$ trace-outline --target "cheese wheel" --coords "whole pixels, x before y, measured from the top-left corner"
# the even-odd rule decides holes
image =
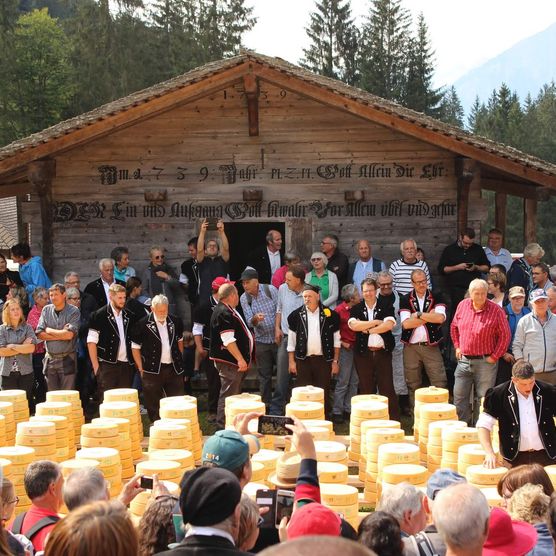
[[[36,447],[52,445],[56,443],[56,437],[55,433],[48,435],[29,435],[17,433],[15,439],[16,437],[16,445]]]
[[[99,407],[99,412],[101,417],[129,417],[131,421],[137,416],[138,408],[136,403],[127,401],[115,401],[113,402],[103,402]]]
[[[244,393],[228,396],[225,400],[225,407],[229,406],[237,401],[244,401],[251,400],[261,402],[261,396],[253,393],[243,392]],[[174,397],[165,398],[161,399],[160,404],[162,406],[168,403],[173,403],[171,402],[179,400],[176,398],[180,398],[180,401],[186,401],[181,399],[182,398],[187,398],[187,395],[182,397]]]
[[[295,387],[292,390],[291,401],[311,401],[324,402],[324,389],[310,385],[307,386]]]
[[[348,466],[334,462],[317,462],[317,472],[320,483],[337,483],[344,484],[348,479]]]
[[[137,464],[136,469],[137,474],[148,475],[158,474],[160,478],[164,478],[163,475],[179,473],[181,469],[179,462],[168,460],[147,460]]]
[[[101,463],[97,460],[87,459],[72,459],[60,462],[62,470],[62,474],[66,477],[71,473],[76,470],[88,467],[99,468]]]
[[[388,405],[385,403],[377,401],[361,401],[354,404],[352,402],[351,421],[374,419],[372,418],[381,419],[388,419]]]
[[[3,415],[11,417],[11,420],[13,420],[13,416],[14,406],[12,402],[6,401],[0,401],[0,414]],[[1,390],[0,393],[2,392]]]
[[[331,483],[325,483],[320,486],[322,503],[327,505],[342,506],[354,504],[358,504],[358,491],[354,486]]]
[[[57,432],[61,430],[66,431],[69,429],[69,420],[67,416],[57,415],[44,415],[42,416],[32,416],[29,418],[29,422],[46,422],[53,423]]]
[[[388,406],[388,398],[385,396],[377,394],[361,394],[352,397],[351,402],[352,406],[360,402],[372,401],[376,401],[384,403]]]
[[[377,451],[379,445],[388,442],[399,442],[404,440],[405,432],[401,429],[387,429],[377,428],[375,429],[371,428],[366,431],[365,440],[367,450]]]
[[[165,439],[180,438],[191,438],[191,431],[187,427],[183,425],[173,424],[162,424],[157,427],[153,426],[150,427],[149,438]]]
[[[427,468],[421,465],[413,464],[397,464],[393,465],[387,465],[382,470],[382,481],[389,484],[398,484],[404,482],[408,482],[415,485],[426,483],[428,473]]]
[[[101,467],[111,466],[120,464],[120,458],[119,453],[115,448],[101,447],[97,447],[93,448],[83,448],[77,451],[75,457],[78,459],[89,459],[98,460]]]
[[[326,428],[322,427],[307,427],[308,432],[310,433],[314,440],[328,441],[331,437],[330,431]]]
[[[327,507],[336,513],[342,515],[345,520],[348,521],[354,519],[358,517],[359,509],[358,504],[344,505],[335,505],[325,504]]]
[[[150,437],[149,440],[149,451],[155,450],[168,449],[182,449],[194,451],[194,447],[191,441],[186,438],[154,438]]]
[[[114,389],[110,389],[105,391],[103,397],[103,402],[122,401],[138,402],[139,400],[138,391],[133,388],[118,388]]]
[[[481,465],[472,465],[467,468],[466,475],[467,481],[474,484],[489,485],[497,485],[498,481],[508,470],[504,467],[498,467],[493,469],[489,469]]]
[[[264,481],[267,477],[268,473],[264,466],[261,462],[252,462],[251,466],[252,468],[252,473],[251,482],[260,482]]]
[[[457,416],[456,408],[453,404],[445,403],[432,403],[428,404],[425,404],[420,407],[420,414],[419,419],[422,421],[430,421],[452,419]]]
[[[274,450],[261,449],[261,450],[252,456],[252,461],[262,463],[266,469],[274,470],[276,466],[276,462],[283,452]]]
[[[545,470],[549,476],[550,479],[553,485],[556,484],[556,465],[550,465],[544,467]]]
[[[0,458],[0,467],[4,476],[9,476],[11,473],[11,469],[13,466],[12,462],[8,459],[4,458]]]
[[[81,435],[80,438],[80,444],[82,448],[106,447],[110,448],[114,448],[119,450],[121,446],[121,441],[119,436],[109,437],[88,437]]]
[[[92,438],[106,438],[113,437],[118,438],[119,430],[118,425],[114,423],[100,423],[91,423],[82,425],[81,430],[81,436]]]
[[[446,389],[433,386],[421,388],[415,390],[415,400],[424,403],[440,403],[447,402],[449,398],[449,391]]]
[[[9,401],[14,402],[19,401],[22,403],[27,403],[27,396],[26,391],[17,389],[11,389],[5,390],[0,391],[0,401]]]
[[[56,429],[55,424],[50,422],[40,421],[30,421],[26,422],[21,422],[17,424],[16,430],[18,435],[33,436],[51,436],[55,435]]]
[[[36,415],[62,415],[70,417],[72,412],[72,405],[70,402],[56,401],[46,401],[48,402],[43,402],[36,405]]]
[[[304,401],[295,401],[288,404],[287,403],[285,412],[286,416],[293,416],[302,419],[318,419],[324,417],[324,406],[322,402]]]
[[[331,432],[329,433],[334,433],[332,421],[321,419],[302,419],[301,421],[307,428],[312,427],[326,428]]]
[[[342,460],[346,458],[346,447],[341,443],[333,441],[316,441],[315,446],[317,457],[317,461],[338,461]]]
[[[195,467],[194,455],[190,450],[178,449],[161,449],[148,452],[148,460],[167,460],[179,462],[183,470]]]
[[[460,446],[458,452],[458,462],[473,465],[478,465],[483,463],[486,453],[480,444],[465,444]]]
[[[378,454],[379,468],[381,463],[385,465],[389,464],[406,463],[419,463],[420,453],[417,445],[405,443],[388,443],[380,446],[379,445]]]
[[[469,427],[461,428],[453,427],[449,427],[442,430],[442,440],[447,442],[460,443],[474,443],[478,442],[478,429]]]
[[[130,433],[130,423],[129,419],[118,417],[114,417],[110,418],[106,417],[99,417],[91,420],[91,425],[102,424],[108,424],[112,425],[112,424],[117,426],[120,433],[125,432]]]

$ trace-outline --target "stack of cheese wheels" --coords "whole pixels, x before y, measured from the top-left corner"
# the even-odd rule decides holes
[[[351,524],[356,530],[359,524],[358,489],[350,485],[331,483],[325,483],[320,486],[322,504],[334,511],[343,515],[345,520]]]
[[[548,475],[553,485],[556,489],[556,465],[548,465],[550,466],[545,466],[544,468]]]
[[[254,393],[244,392],[244,393],[228,396],[225,400],[225,413],[227,417],[228,412],[228,408],[233,404],[237,403],[250,402],[261,402],[262,399],[260,395]],[[170,399],[175,399],[178,397],[174,397]]]
[[[202,453],[202,436],[198,419],[196,399],[190,396],[184,396],[182,397],[176,397],[162,398],[160,402],[160,409],[159,411],[161,419],[189,419],[191,425],[192,445],[190,449],[193,453],[196,461],[200,461]]]
[[[425,489],[429,473],[426,467],[419,464],[396,464],[384,466],[382,470],[381,480],[378,484],[377,495],[379,499],[382,492],[390,486],[402,483],[409,483],[419,488]]]
[[[454,405],[447,403],[427,403],[419,406],[419,424],[417,437],[421,454],[421,460],[425,465],[427,462],[427,448],[429,429],[430,424],[436,421],[447,420],[457,420],[457,413],[456,408]]]
[[[326,429],[328,432],[328,440],[334,440],[335,435],[332,421],[321,419],[303,419],[302,422],[309,430],[309,428]]]
[[[61,416],[66,417],[67,421],[68,453],[68,457],[67,459],[75,455],[75,450],[76,444],[79,440],[79,437],[75,438],[75,431],[74,427],[76,422],[73,417],[73,411],[71,402],[61,401],[46,401],[36,405],[35,412],[35,416],[39,417],[46,416]],[[80,429],[77,429],[78,435]]]
[[[161,449],[157,450],[149,451],[148,456],[148,460],[167,461],[174,461],[179,463],[181,476],[187,471],[195,468],[195,462],[193,453],[189,450],[177,449]]]
[[[80,459],[95,460],[99,462],[99,468],[102,472],[109,485],[109,490],[111,497],[118,496],[122,488],[122,473],[120,456],[117,449],[105,447],[100,447],[96,448],[82,448],[76,452],[76,459]]]
[[[346,484],[348,480],[348,472],[349,474],[348,466],[342,463],[336,462],[323,461],[317,463],[317,472],[320,484],[325,483]]]
[[[158,423],[150,427],[149,434],[149,444],[148,448],[149,452],[153,450],[173,448],[192,451],[192,441],[191,428],[183,424],[167,423]]]
[[[139,437],[140,442],[143,437],[143,427],[140,412],[140,408],[139,395],[137,390],[133,388],[118,388],[105,391],[103,401],[103,403],[110,402],[131,402],[135,404],[136,411],[137,431],[133,431],[133,420],[130,421],[131,427],[130,431],[133,437],[136,433]]]
[[[388,406],[387,402],[372,400],[362,400],[351,404],[350,431],[350,436],[349,459],[358,463],[361,455],[361,425],[364,421],[381,419],[382,420],[387,420],[389,416],[388,413]]]
[[[502,478],[508,471],[508,469],[504,467],[497,467],[493,469],[489,469],[481,464],[479,465],[472,465],[467,468],[466,473],[466,477],[468,482],[479,488],[484,488],[496,486],[500,478]]]
[[[236,400],[232,403],[227,404],[225,411],[225,425],[228,427],[232,427],[236,416],[242,414],[253,412],[261,414],[265,414],[266,408],[265,404],[259,400]]]
[[[56,461],[60,462],[67,460],[75,455],[75,446],[73,433],[70,438],[69,418],[61,415],[44,415],[36,416],[37,415],[30,417],[29,421],[33,422],[34,421],[51,422],[55,425],[56,442]]]
[[[311,435],[314,441],[333,441],[334,437],[331,435],[330,430],[326,427],[307,426],[307,430]],[[285,451],[294,450],[295,446],[292,444],[291,437],[284,437],[284,447]]]
[[[122,479],[128,479],[133,477],[134,471],[131,447],[131,440],[126,432],[120,433],[119,424],[112,422],[98,422],[83,425],[81,429],[80,443],[82,448],[89,448],[106,447],[118,450],[120,457],[120,462],[122,469]]]
[[[4,418],[4,426],[6,438],[5,444],[9,445],[13,445],[15,441],[15,421],[14,416],[13,403],[9,402],[4,402],[0,401],[0,413]]]
[[[340,463],[344,465],[348,464],[347,450],[345,445],[336,441],[314,441],[317,457],[317,462],[333,462]]]
[[[429,432],[427,446],[427,466],[431,473],[439,469],[440,469],[442,456],[442,429],[452,427],[463,428],[468,426],[465,422],[456,420],[440,420],[430,423],[429,428]]]
[[[310,385],[305,386],[297,387],[292,388],[291,401],[313,401],[320,402],[324,404],[324,389]]]
[[[257,462],[263,465],[264,471],[263,470],[264,481],[266,482],[268,478],[271,474],[275,472],[276,468],[276,463],[278,459],[283,453],[282,451],[265,449],[260,449],[257,453],[253,454],[252,459],[252,463]],[[270,485],[272,488],[274,487]]]
[[[131,429],[131,425],[129,419],[118,417],[114,417],[110,418],[106,417],[100,417],[92,419],[91,424],[103,424],[116,425],[118,429],[119,438],[125,443],[125,448],[131,446],[131,461],[122,461],[122,478],[127,479],[129,477],[133,476],[133,463],[136,459],[140,459],[142,455],[140,443],[136,434],[135,441],[138,445],[134,447],[134,440],[132,440]],[[124,450],[124,455],[129,458],[129,457]]]
[[[30,500],[27,496],[24,486],[24,476],[27,466],[34,461],[42,458],[36,458],[34,449],[21,446],[6,446],[0,448],[0,458],[8,460],[12,463],[10,468],[8,477],[14,485],[15,493],[19,498],[19,503],[17,509],[18,513],[28,510],[31,504]]]
[[[56,433],[55,424],[51,422],[41,421],[25,421],[17,424],[16,433],[16,446],[21,446],[33,448],[35,452],[35,460],[46,460],[57,461],[56,456]]]
[[[467,444],[460,446],[458,452],[458,465],[457,472],[465,476],[469,466],[474,465],[479,465],[483,464],[486,453],[480,444]]]
[[[325,419],[324,408],[324,402],[308,401],[292,401],[286,405],[285,411],[285,415],[291,417],[295,417],[302,420],[309,419]]]
[[[414,432],[415,440],[419,442],[420,426],[420,407],[423,405],[433,403],[447,403],[449,399],[449,393],[447,389],[430,386],[431,387],[420,388],[415,391],[414,423]]]
[[[367,442],[366,435],[367,431],[374,428],[387,429],[393,428],[394,429],[401,429],[401,423],[397,421],[385,419],[375,419],[371,420],[363,421],[360,426],[361,436],[361,454],[359,460],[359,479],[364,482],[366,477],[367,459]]]
[[[28,421],[30,414],[26,391],[12,388],[12,390],[4,390],[0,391],[0,401],[10,402],[13,404],[14,416],[14,420],[16,424],[20,422]]]
[[[377,482],[382,480],[382,471],[387,465],[406,464],[420,464],[419,446],[414,443],[404,442],[402,443],[389,443],[379,446],[378,451],[378,471]]]
[[[131,501],[129,509],[132,519],[139,520],[145,511],[152,498],[153,493],[152,490],[147,490],[140,493]],[[163,483],[171,495],[175,496],[179,496],[179,486],[176,482],[163,480]]]
[[[442,429],[442,454],[441,467],[458,471],[459,455],[459,448],[466,444],[475,444],[479,442],[478,433],[477,428],[465,427],[460,428],[456,427]]]
[[[130,424],[130,448],[132,461],[134,462],[142,457],[141,443],[142,435],[138,433],[141,422],[137,404],[131,401],[112,401],[108,402],[104,401],[99,407],[100,416],[104,418],[123,418],[128,420]]]
[[[151,459],[139,462],[136,466],[136,474],[141,475],[150,476],[157,475],[159,480],[179,483],[182,477],[181,467],[181,463],[171,460],[156,460]]]
[[[252,461],[251,465],[252,469],[252,473],[251,482],[258,483],[264,483],[268,477],[265,473],[265,468],[263,463],[256,461]]]
[[[46,400],[50,402],[66,402],[71,403],[72,409],[71,416],[69,419],[73,421],[73,428],[75,441],[74,445],[78,444],[81,427],[85,421],[79,393],[77,390],[59,390],[57,391],[50,391],[46,393]],[[70,458],[75,454],[75,449],[70,450]]]
[[[378,452],[379,446],[388,443],[399,443],[404,441],[405,434],[403,430],[393,428],[387,429],[376,428],[371,428],[366,431],[366,462],[364,496],[366,502],[373,503],[377,502],[378,458]]]
[[[0,415],[0,446],[4,446],[8,444],[7,440],[6,427],[6,418],[4,415]]]

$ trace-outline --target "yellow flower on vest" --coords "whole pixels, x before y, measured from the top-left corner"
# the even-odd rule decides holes
[[[326,317],[330,317],[331,316],[331,312],[330,309],[326,308],[324,308],[323,312]]]

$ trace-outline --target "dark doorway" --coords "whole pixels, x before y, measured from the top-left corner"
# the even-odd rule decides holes
[[[256,248],[265,245],[265,238],[268,231],[273,229],[279,231],[282,235],[283,240],[285,243],[285,223],[281,222],[226,222],[225,225],[226,234],[228,238],[230,247],[230,276],[232,280],[237,280],[245,268],[248,255]],[[282,251],[286,250],[283,242]]]

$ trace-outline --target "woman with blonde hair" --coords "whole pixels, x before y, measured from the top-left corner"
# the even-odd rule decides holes
[[[240,502],[240,518],[236,546],[241,551],[249,552],[256,544],[259,534],[259,525],[261,518],[259,508],[255,502],[245,494],[242,494]]]
[[[46,541],[44,556],[138,556],[138,541],[137,534],[128,515],[125,507],[119,502],[96,502],[81,507],[69,513],[67,517],[57,523]]]
[[[34,377],[32,361],[32,357],[37,339],[31,326],[26,323],[21,306],[17,300],[9,299],[4,305],[2,312],[2,325],[0,325],[0,386],[2,390],[11,389],[17,389],[24,390],[27,394],[27,399],[31,400],[34,383]]]

